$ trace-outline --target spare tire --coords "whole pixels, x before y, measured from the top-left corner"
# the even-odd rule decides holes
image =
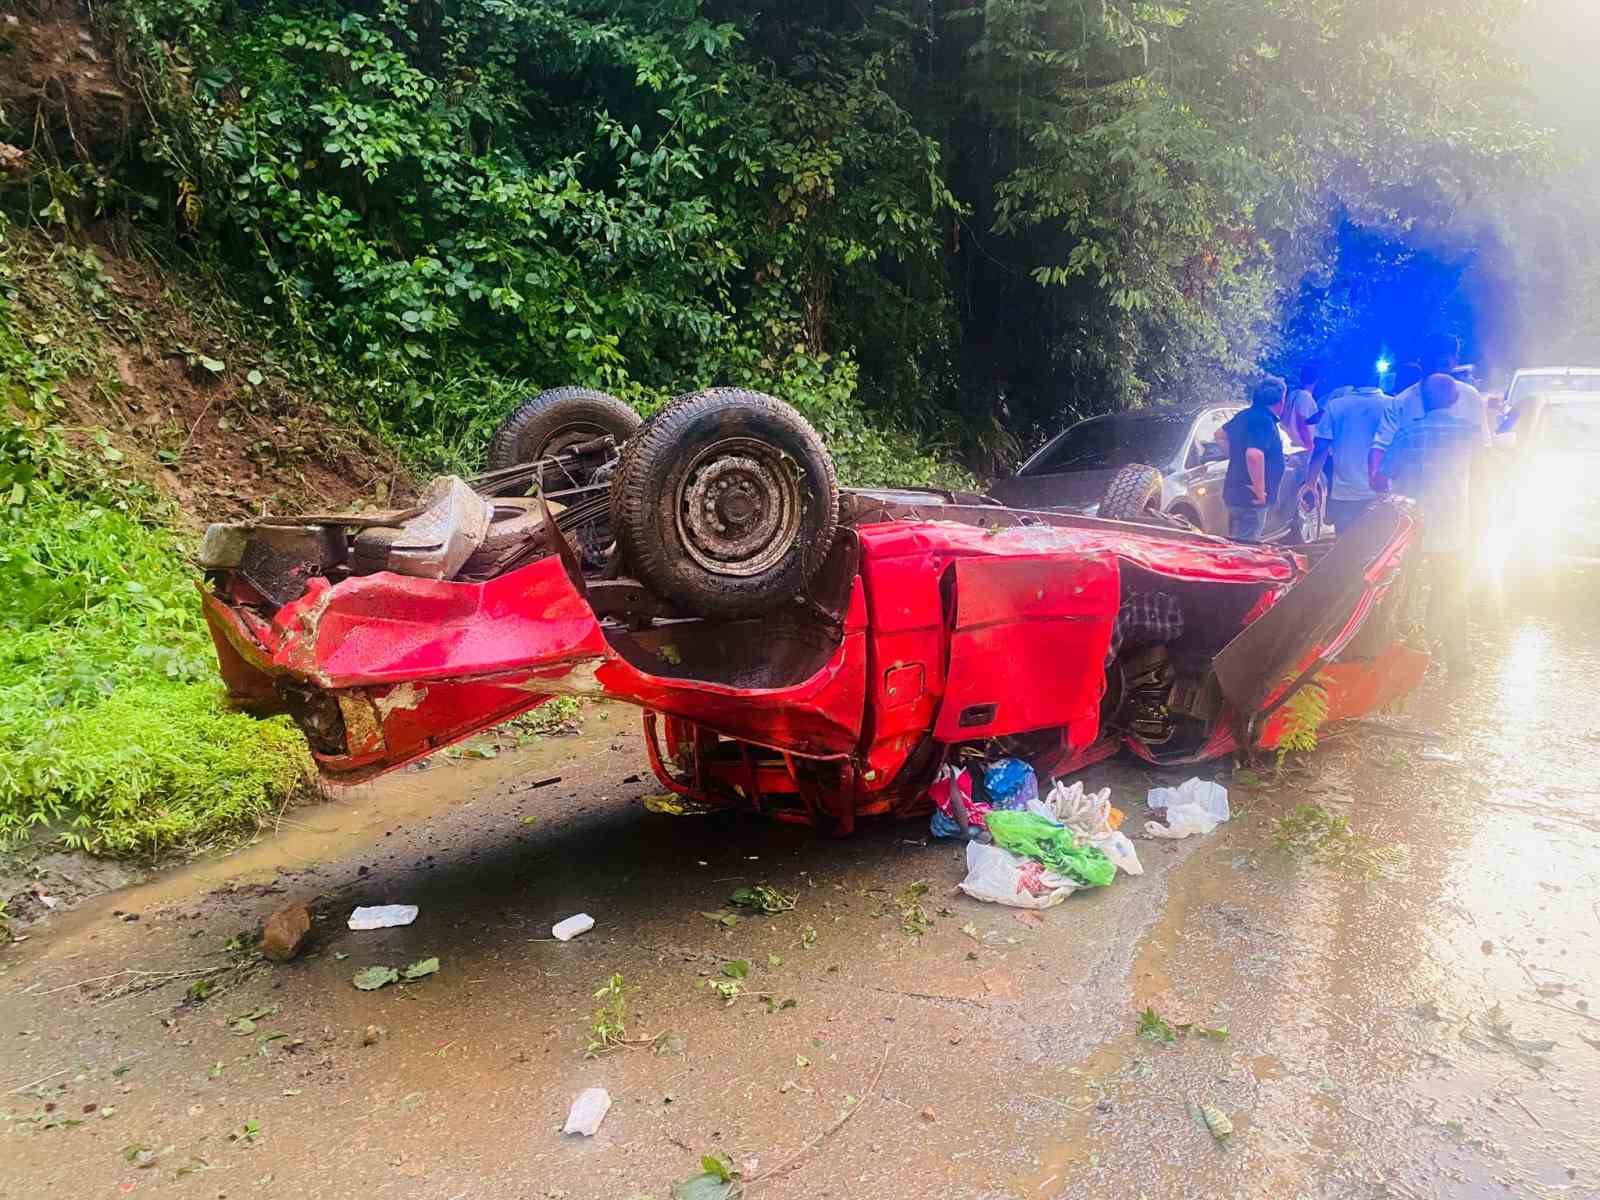
[[[705,617],[739,618],[765,614],[798,596],[825,560],[838,528],[838,489],[832,461],[816,431],[788,404],[758,392],[723,388],[688,394],[656,413],[631,442],[613,483],[613,509],[618,545],[631,572],[664,599]]]
[[[1170,526],[1175,523],[1168,519],[1162,508],[1162,476],[1156,468],[1145,464],[1129,464],[1119,469],[1110,479],[1102,496],[1097,515],[1104,519]]]
[[[638,413],[622,400],[600,391],[578,387],[564,387],[547,390],[522,403],[501,423],[490,443],[486,466],[491,472],[530,463],[609,434],[620,445],[633,435],[642,422]]]

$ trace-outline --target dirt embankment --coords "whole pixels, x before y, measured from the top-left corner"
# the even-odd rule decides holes
[[[349,508],[378,503],[410,488],[409,476],[392,448],[296,386],[273,362],[274,355],[248,337],[205,324],[173,299],[172,278],[159,265],[117,251],[98,238],[92,248],[103,267],[102,285],[115,299],[116,317],[104,323],[101,344],[108,370],[72,377],[63,388],[71,435],[86,440],[103,427],[141,476],[158,485],[195,523],[275,512]]]
[[[16,239],[7,283],[17,291],[16,308],[35,343],[77,347],[59,391],[66,407],[59,419],[70,442],[89,444],[105,433],[130,470],[168,494],[195,523],[255,514],[384,502],[410,485],[395,453],[305,386],[309,378],[205,278],[175,236],[164,251],[160,231],[133,229],[123,217],[98,218],[82,196],[121,177],[121,169],[136,153],[146,118],[137,89],[117,74],[115,48],[97,40],[84,11],[74,4],[45,0],[0,15],[0,185],[13,212],[35,214],[33,226],[14,218],[9,235]]]

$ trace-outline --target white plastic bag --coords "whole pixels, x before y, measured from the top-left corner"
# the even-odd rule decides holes
[[[1141,875],[1143,870],[1132,842],[1111,824],[1111,788],[1104,788],[1089,794],[1080,780],[1069,785],[1056,781],[1045,800],[1032,800],[1027,807],[1030,812],[1068,827],[1078,837],[1100,850],[1123,872],[1130,875]]]
[[[371,930],[408,925],[415,921],[420,910],[416,905],[380,905],[355,908],[348,919],[347,925],[350,930]]]
[[[1076,889],[1074,883],[1032,860],[1023,858],[992,844],[969,842],[966,848],[968,875],[959,885],[962,891],[976,899],[1022,908],[1041,909],[1060,903]]]
[[[1151,821],[1145,824],[1145,835],[1156,838],[1179,839],[1195,834],[1209,834],[1219,824],[1231,819],[1227,790],[1219,784],[1194,778],[1175,788],[1151,788],[1147,796],[1147,805],[1154,809],[1166,809],[1167,824]]]
[[[1095,834],[1088,839],[1090,845],[1102,851],[1118,869],[1129,875],[1142,875],[1143,869],[1132,841],[1120,831],[1112,831],[1104,834]]]
[[[566,942],[594,928],[595,922],[593,918],[586,913],[579,913],[555,924],[551,931],[553,937],[559,941]]]
[[[1103,788],[1093,793],[1087,793],[1081,780],[1068,785],[1056,781],[1044,801],[1034,801],[1029,804],[1029,811],[1066,826],[1083,838],[1113,831],[1110,821],[1111,788]]]
[[[572,1105],[562,1132],[566,1134],[576,1134],[584,1136],[593,1136],[608,1112],[612,1102],[608,1092],[603,1088],[589,1088],[580,1093]]]

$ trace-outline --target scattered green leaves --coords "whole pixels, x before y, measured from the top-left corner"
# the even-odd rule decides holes
[[[1138,1016],[1137,1035],[1168,1043],[1176,1042],[1177,1034],[1172,1025],[1153,1008],[1148,1007]]]
[[[743,1195],[740,1173],[726,1156],[718,1151],[702,1156],[700,1173],[673,1184],[670,1191],[671,1200],[736,1200]]]
[[[626,1044],[628,1011],[627,995],[630,990],[621,973],[614,973],[607,982],[594,992],[594,999],[602,1002],[594,1014],[585,1051],[585,1058],[596,1058]]]
[[[399,980],[401,974],[393,967],[381,965],[373,965],[358,971],[353,978],[353,984],[358,990],[369,991],[378,990]]]
[[[1370,879],[1393,879],[1403,875],[1410,862],[1409,850],[1402,845],[1380,846],[1350,828],[1348,818],[1314,802],[1300,803],[1288,816],[1273,819],[1272,838],[1275,847],[1295,860],[1328,866]]]
[[[737,906],[749,908],[770,915],[794,910],[796,902],[795,897],[786,894],[764,883],[751,887],[742,887],[734,891],[729,897],[729,902]]]
[[[258,1022],[272,1016],[277,1015],[280,1010],[278,1004],[273,1004],[259,1006],[243,1014],[238,1015],[231,1019],[230,1028],[235,1035],[242,1036],[255,1032]]]
[[[438,957],[429,957],[412,963],[405,968],[402,974],[402,978],[407,981],[414,981],[437,973],[441,967]]]
[[[1296,692],[1283,707],[1284,718],[1283,727],[1276,749],[1276,764],[1280,770],[1291,753],[1309,754],[1317,748],[1320,728],[1326,721],[1328,714],[1328,698],[1325,686],[1312,681]]]

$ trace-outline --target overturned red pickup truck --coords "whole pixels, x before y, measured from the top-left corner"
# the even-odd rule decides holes
[[[969,745],[1026,758],[1045,774],[1065,773],[1124,749],[1154,763],[1186,763],[1279,742],[1292,696],[1309,685],[1324,689],[1329,720],[1369,714],[1417,685],[1428,658],[1399,639],[1395,621],[1419,529],[1402,502],[1382,503],[1338,541],[1290,550],[1246,545],[1179,529],[1010,509],[976,495],[928,490],[839,490],[821,440],[794,410],[768,396],[718,389],[688,395],[644,422],[610,396],[565,388],[532,399],[501,428],[484,477],[436,480],[416,506],[403,512],[274,517],[207,530],[203,603],[232,700],[254,713],[292,713],[327,778],[355,782],[392,769],[564,694],[612,698],[641,706],[649,761],[664,786],[705,805],[742,807],[847,833],[861,816],[926,812],[925,790],[943,763]]]

